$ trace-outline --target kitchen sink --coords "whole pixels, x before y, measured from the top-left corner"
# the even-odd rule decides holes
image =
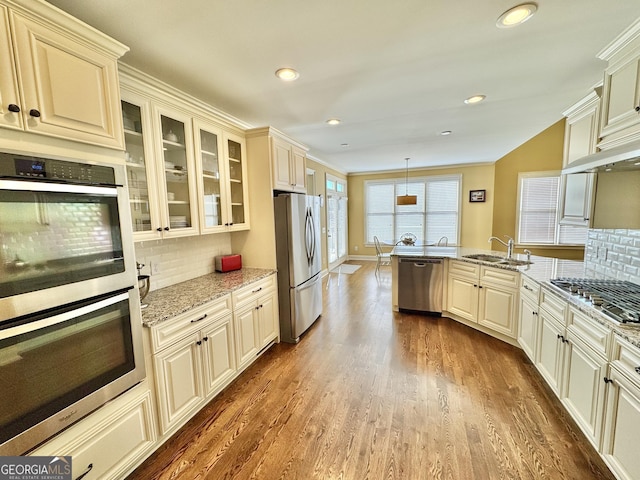
[[[520,266],[532,264],[532,261],[513,259],[508,259],[505,257],[497,255],[485,254],[473,254],[469,255],[464,255],[464,258],[466,258],[503,265],[516,266]]]
[[[506,258],[501,256],[486,254],[472,254],[470,255],[464,255],[464,258],[466,258],[483,261],[488,262],[497,263],[506,260]]]

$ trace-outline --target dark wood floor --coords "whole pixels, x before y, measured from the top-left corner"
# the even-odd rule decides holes
[[[353,275],[332,275],[325,295],[324,314],[297,345],[279,344],[270,349],[129,477],[133,479],[449,479],[576,479],[585,480],[614,478],[521,351],[449,319],[391,312],[389,267],[384,267],[378,282],[371,262],[350,262],[364,265]]]

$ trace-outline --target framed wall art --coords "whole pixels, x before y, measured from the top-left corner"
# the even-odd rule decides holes
[[[469,197],[469,202],[485,202],[486,194],[486,190],[470,190]]]

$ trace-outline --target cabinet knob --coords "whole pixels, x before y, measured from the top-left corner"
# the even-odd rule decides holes
[[[635,367],[635,372],[639,374],[640,374],[640,365],[639,367]]]
[[[41,113],[36,109],[32,109],[29,111],[29,115],[32,117],[37,118],[41,116]]]
[[[640,112],[640,105],[638,106],[636,106],[635,109],[636,112]]]
[[[158,232],[162,232],[162,229],[163,228],[159,227],[156,229]]]
[[[164,227],[165,232],[166,231],[169,231],[171,229],[168,227]]]
[[[11,112],[17,113],[21,111],[19,106],[15,104],[9,104],[8,106],[8,110]]]
[[[197,341],[196,343],[199,347],[202,343],[202,341]]]
[[[209,336],[205,337],[204,336],[203,341],[207,342],[209,338],[207,337]]]

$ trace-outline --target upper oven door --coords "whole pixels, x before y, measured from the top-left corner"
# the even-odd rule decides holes
[[[127,206],[121,199],[127,195],[119,192],[124,187],[76,185],[28,180],[0,180],[0,321],[69,303],[134,285],[135,277],[131,264],[133,257],[131,242],[126,233],[127,223],[123,223],[122,213],[127,213]]]

